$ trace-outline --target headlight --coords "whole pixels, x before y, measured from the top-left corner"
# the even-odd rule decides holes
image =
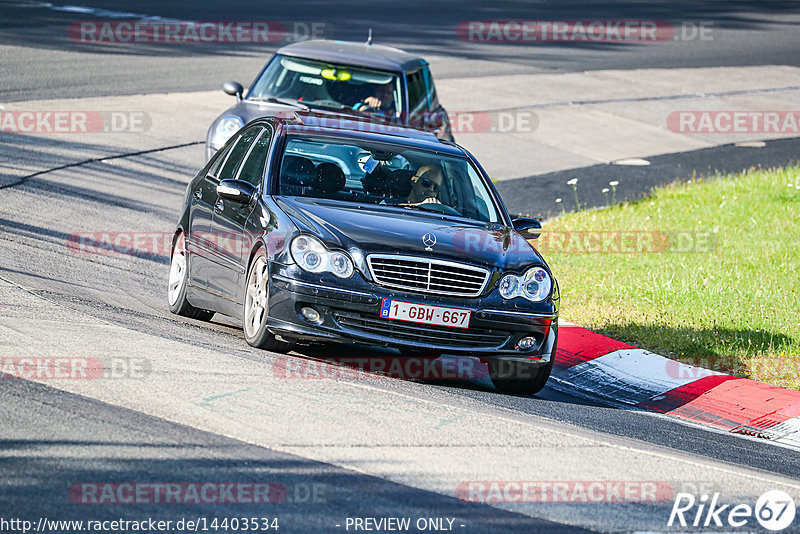
[[[543,300],[549,295],[552,285],[550,276],[544,269],[537,267],[527,271],[523,277],[522,282],[522,295],[529,300],[536,302]]]
[[[547,271],[540,267],[534,267],[525,272],[523,276],[519,276],[511,274],[505,275],[501,280],[499,286],[499,291],[502,297],[507,300],[521,296],[533,302],[538,302],[544,300],[550,293],[552,286],[552,280]]]
[[[336,275],[342,278],[348,278],[353,272],[353,264],[348,256],[341,252],[334,252],[329,255],[329,265],[332,272]]]
[[[214,140],[217,145],[220,146],[226,142],[232,136],[244,126],[244,123],[240,117],[236,116],[226,116],[218,123],[215,132]]]
[[[328,252],[324,245],[315,239],[305,236],[298,236],[292,241],[291,252],[294,259],[304,270],[316,273],[325,271],[327,257]]]
[[[292,256],[301,268],[311,273],[330,272],[341,278],[349,278],[353,273],[354,269],[352,261],[344,252],[330,251],[318,240],[310,236],[301,235],[294,238],[290,248]]]
[[[500,282],[499,289],[501,296],[505,299],[510,299],[515,297],[519,288],[519,278],[514,275],[507,275],[502,278]]]

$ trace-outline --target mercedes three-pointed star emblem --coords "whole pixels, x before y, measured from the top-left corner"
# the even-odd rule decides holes
[[[422,241],[425,246],[425,251],[433,251],[432,247],[436,244],[437,240],[435,235],[431,233],[427,233],[422,236]]]

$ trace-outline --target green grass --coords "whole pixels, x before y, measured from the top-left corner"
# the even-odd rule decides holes
[[[561,318],[668,357],[789,388],[800,389],[800,183],[800,166],[773,170],[752,169],[746,173],[680,183],[656,189],[645,199],[601,209],[566,214],[546,222],[541,240],[531,242],[541,250],[559,281],[562,298]],[[606,245],[618,234],[629,244],[632,236],[651,239],[649,252],[617,252],[601,252],[603,245],[586,245],[587,236],[602,236]],[[653,232],[657,234],[636,234],[631,231]]]

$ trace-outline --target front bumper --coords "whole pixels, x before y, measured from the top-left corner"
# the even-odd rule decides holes
[[[421,349],[491,359],[513,360],[545,365],[551,361],[556,349],[558,321],[556,306],[547,306],[547,311],[534,311],[506,306],[498,296],[482,298],[462,298],[404,292],[378,286],[365,280],[358,272],[345,281],[330,275],[310,275],[295,265],[281,265],[272,263],[270,276],[268,329],[281,337],[310,341],[354,342],[388,347]],[[471,312],[470,326],[466,330],[380,318],[381,303],[384,298],[416,303],[467,309]],[[321,316],[315,323],[307,319],[299,311],[306,306],[314,308]],[[536,341],[532,347],[524,350],[517,347],[522,337],[533,337]]]

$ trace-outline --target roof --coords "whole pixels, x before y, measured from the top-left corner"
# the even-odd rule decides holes
[[[364,67],[396,72],[403,72],[414,71],[428,64],[424,59],[396,48],[380,45],[350,42],[326,40],[310,40],[294,43],[279,49],[277,53],[289,56],[321,60],[330,62]]]
[[[288,133],[305,133],[353,139],[368,139],[376,141],[385,141],[417,147],[423,149],[439,151],[463,157],[464,153],[461,148],[456,145],[442,142],[433,134],[426,131],[381,123],[312,113],[295,113],[296,121],[280,120],[287,124]]]

